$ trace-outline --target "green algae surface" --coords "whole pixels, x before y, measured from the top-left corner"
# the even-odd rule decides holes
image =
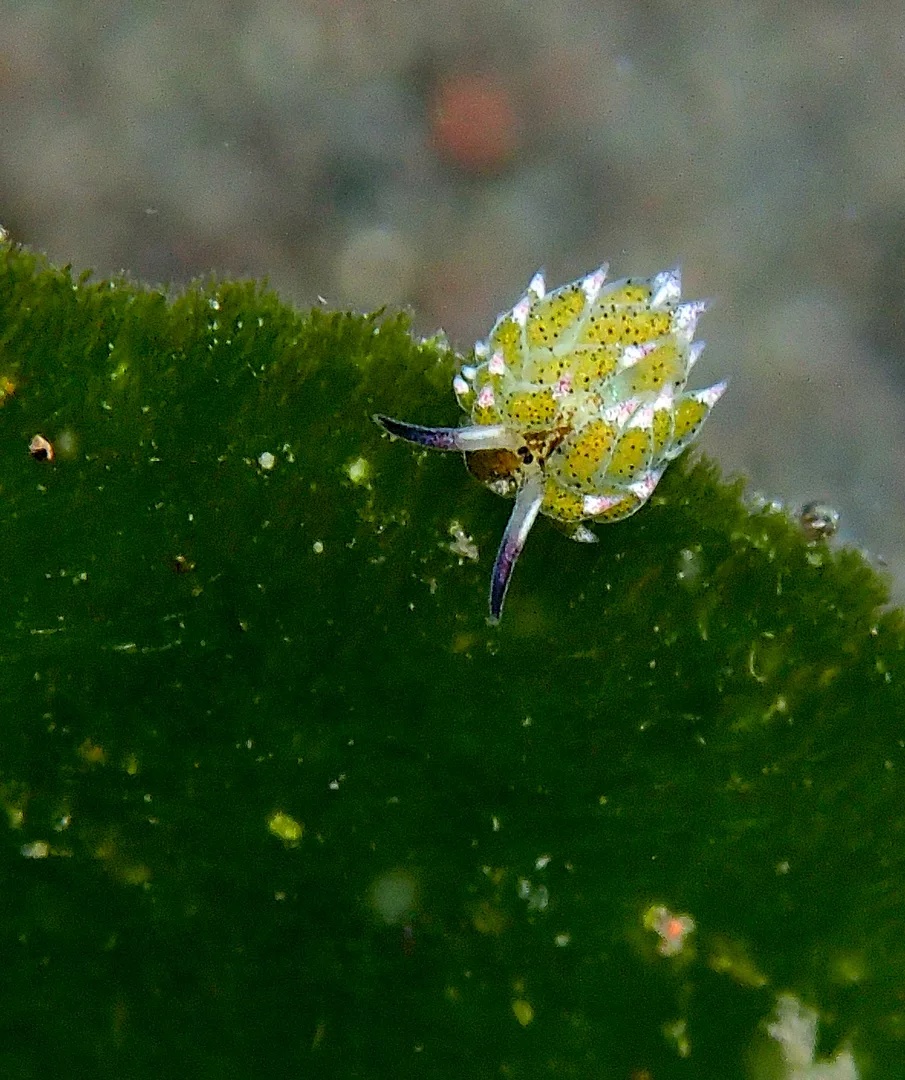
[[[708,462],[679,460],[635,518],[601,529],[598,546],[576,545],[542,521],[520,561],[500,627],[486,624],[488,573],[509,506],[475,482],[454,455],[429,455],[387,439],[370,419],[375,410],[430,424],[458,421],[450,380],[456,359],[437,342],[414,342],[402,317],[294,311],[255,284],[206,282],[175,298],[122,281],[89,282],[8,245],[0,249],[0,591],[0,956],[0,1075],[7,1077],[589,1077],[618,1080],[786,1075],[770,1055],[766,1026],[781,992],[792,993],[821,1014],[819,1057],[847,1044],[866,1076],[905,1076],[905,937],[900,930],[905,891],[905,634],[900,613],[883,610],[884,587],[858,554],[813,544],[781,513],[751,510]],[[28,450],[37,434],[52,446],[52,458]]]

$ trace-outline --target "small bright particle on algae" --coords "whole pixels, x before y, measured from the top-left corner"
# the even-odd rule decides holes
[[[277,811],[271,815],[267,823],[269,832],[290,847],[296,846],[301,841],[304,831],[304,824],[299,822],[290,815],[282,811]]]
[[[451,552],[459,558],[460,565],[464,560],[477,561],[479,557],[479,549],[473,539],[464,529],[459,521],[453,521],[450,525],[448,532],[453,539],[447,546]]]
[[[696,928],[694,920],[689,915],[676,915],[663,905],[653,905],[645,911],[643,918],[643,927],[656,933],[660,939],[657,949],[661,956],[674,956],[681,952],[685,945],[685,940]]]
[[[371,472],[371,468],[370,464],[366,458],[359,456],[345,465],[344,470],[349,479],[353,484],[360,485],[367,485]]]
[[[275,457],[269,450],[261,453],[258,459],[258,464],[261,469],[268,472],[274,468],[276,461]]]
[[[522,1027],[526,1027],[531,1024],[534,1018],[534,1011],[532,1005],[525,998],[517,998],[512,1003],[512,1011],[517,1021]]]
[[[535,886],[528,878],[519,878],[517,885],[517,890],[519,898],[527,902],[527,911],[543,911],[549,906],[549,889],[543,884]]]
[[[598,538],[584,522],[604,524],[630,517],[649,500],[668,464],[691,444],[726,387],[725,381],[695,392],[684,388],[703,346],[692,339],[705,302],[682,302],[679,270],[667,270],[648,279],[623,279],[606,284],[606,267],[548,293],[542,275],[536,273],[523,297],[496,321],[486,341],[476,344],[473,361],[462,365],[453,380],[453,390],[466,417],[460,427],[426,427],[378,415],[373,418],[391,435],[431,449],[462,452],[468,470],[495,493],[515,500],[491,573],[490,621],[499,621],[512,572],[539,513],[558,521],[574,540],[588,544]]]
[[[29,443],[29,453],[34,460],[41,462],[52,462],[54,459],[54,449],[52,443],[40,434],[36,434]]]

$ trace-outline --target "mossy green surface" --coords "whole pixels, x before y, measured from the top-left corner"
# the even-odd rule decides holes
[[[778,993],[787,989],[821,1010],[823,1053],[848,1038],[867,1076],[905,1076],[905,783],[905,633],[899,612],[883,612],[884,588],[858,554],[811,544],[782,514],[750,511],[709,463],[676,462],[645,509],[584,547],[541,522],[517,568],[501,626],[485,622],[489,567],[510,506],[473,481],[455,455],[428,455],[386,438],[369,418],[375,410],[434,425],[459,420],[449,382],[455,358],[434,343],[414,343],[403,317],[294,312],[254,284],[206,283],[173,300],[127,283],[77,281],[24,251],[0,247],[0,474],[3,618],[0,630],[0,956],[0,1075],[7,1077],[466,1077],[721,1078],[741,1076]],[[643,915],[656,903],[693,917],[697,928],[677,956],[663,957]],[[38,432],[54,444],[53,461],[35,461],[27,449]],[[456,553],[456,522],[478,549]]]

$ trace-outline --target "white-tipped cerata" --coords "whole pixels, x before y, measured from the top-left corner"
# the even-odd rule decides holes
[[[651,309],[659,310],[674,304],[681,298],[681,278],[680,269],[677,267],[672,269],[656,274],[651,281],[653,292],[650,302]]]

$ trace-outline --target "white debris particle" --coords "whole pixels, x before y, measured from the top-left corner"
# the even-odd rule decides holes
[[[258,463],[261,469],[267,471],[271,470],[274,467],[276,460],[275,456],[269,451],[265,451],[258,457]]]
[[[370,464],[365,458],[361,456],[345,464],[344,470],[349,479],[353,484],[360,485],[366,485],[369,479],[371,470]]]
[[[853,1057],[848,1050],[841,1050],[831,1059],[818,1062],[814,1060],[817,1041],[818,1013],[804,1006],[793,994],[780,994],[777,1000],[775,1020],[767,1025],[767,1033],[778,1043],[785,1069],[784,1080],[858,1080],[858,1074]]]
[[[475,561],[479,560],[479,550],[472,537],[466,533],[460,521],[454,520],[449,527],[449,534],[454,538],[448,546],[450,551],[459,557],[460,563],[465,559]]]
[[[534,886],[530,879],[520,878],[517,884],[517,888],[520,899],[527,901],[528,911],[542,911],[547,908],[549,901],[549,892],[546,886],[542,885]]]
[[[324,551],[324,543],[320,540],[315,540],[312,545],[312,549],[315,554],[322,554]]]

